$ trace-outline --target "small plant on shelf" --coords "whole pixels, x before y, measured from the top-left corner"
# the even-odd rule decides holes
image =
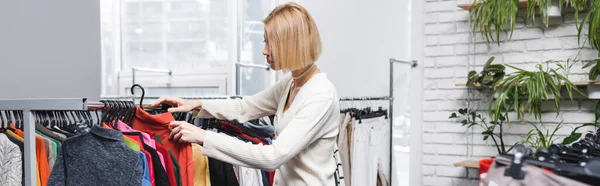
[[[485,87],[492,87],[505,76],[505,66],[501,64],[492,64],[493,60],[494,62],[495,57],[491,56],[485,64],[481,72],[477,73],[476,71],[470,71],[468,74],[468,79],[466,85],[470,87],[472,87],[478,85]]]
[[[547,130],[544,131],[545,128],[542,122],[539,127],[534,123],[529,123],[534,127],[528,133],[523,140],[523,144],[527,144],[536,149],[547,149],[558,140],[555,135],[557,131],[561,128],[562,128],[562,120],[556,127],[555,129],[551,131]],[[564,139],[562,144],[566,144]]]
[[[496,101],[491,101],[489,107],[490,116],[499,116],[509,111],[515,111],[519,112],[518,119],[524,119],[524,114],[526,109],[533,115],[536,120],[541,118],[541,112],[542,102],[549,100],[550,96],[554,97],[557,116],[560,111],[561,89],[561,83],[564,85],[570,99],[572,99],[574,91],[584,95],[566,76],[557,71],[562,69],[564,74],[568,74],[568,71],[571,65],[564,66],[558,63],[559,68],[548,68],[549,62],[547,62],[545,68],[539,63],[536,67],[536,71],[529,71],[509,65],[507,66],[518,71],[509,75],[500,81],[494,91],[492,96],[496,97]],[[498,121],[499,117],[494,117],[491,121]],[[527,97],[526,101],[522,100],[522,95]]]
[[[505,115],[500,116],[500,120],[497,122],[492,121],[488,122],[486,118],[476,112],[476,111],[464,108],[458,110],[458,113],[452,113],[449,118],[454,119],[459,119],[464,127],[471,128],[477,126],[485,130],[481,133],[483,136],[483,140],[486,141],[490,139],[492,140],[497,150],[498,154],[504,154],[511,151],[514,145],[506,149],[503,136],[503,126],[505,119]],[[496,128],[498,130],[496,133]]]

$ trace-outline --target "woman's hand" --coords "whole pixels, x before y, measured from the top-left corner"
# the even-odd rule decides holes
[[[173,106],[173,108],[169,108],[167,112],[187,112],[193,109],[201,107],[202,104],[200,100],[187,100],[176,97],[162,97],[152,104],[153,107],[160,106],[161,103],[164,103]]]
[[[206,131],[200,128],[188,123],[184,121],[174,121],[170,123],[169,128],[171,129],[171,133],[169,139],[180,142],[191,143],[196,143],[201,144],[203,143]]]

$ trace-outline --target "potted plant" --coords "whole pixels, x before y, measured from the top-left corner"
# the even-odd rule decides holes
[[[515,23],[517,18],[519,2],[518,0],[474,0],[473,6],[470,13],[470,18],[472,25],[472,30],[474,34],[477,29],[481,32],[481,36],[489,43],[496,41],[500,46],[500,34],[504,29],[506,24],[510,25],[510,35],[509,39],[511,39],[514,28]]]
[[[553,144],[555,144],[558,139],[555,134],[561,127],[562,129],[562,120],[552,131],[546,130],[542,130],[545,129],[545,128],[542,122],[539,127],[535,124],[530,122],[530,124],[534,127],[527,134],[523,140],[523,143],[528,145],[535,149],[547,149]],[[564,140],[560,143],[563,144],[569,144],[568,141]]]
[[[493,56],[488,59],[483,68],[481,72],[477,73],[476,71],[470,71],[468,74],[468,79],[466,84],[468,87],[472,87],[478,85],[479,85],[483,87],[492,87],[499,81],[503,78],[505,74],[504,69],[505,71],[505,66],[501,64],[492,64],[492,63],[495,58]]]
[[[558,6],[558,4],[563,4],[554,2],[559,0],[528,0],[527,3],[527,17],[531,18],[532,23],[534,23],[535,19],[536,11],[536,6],[542,18],[542,21],[547,28],[548,26],[548,21],[550,16],[556,16],[557,13],[559,17],[561,13],[561,7]]]
[[[548,61],[545,69],[540,63],[536,67],[536,71],[529,71],[510,65],[507,66],[517,71],[509,75],[500,81],[492,94],[496,97],[496,100],[490,102],[489,107],[490,116],[495,116],[491,121],[498,121],[502,112],[515,111],[519,112],[518,118],[523,120],[526,109],[533,115],[536,120],[541,118],[541,108],[542,102],[554,98],[557,115],[560,111],[561,87],[561,83],[564,84],[566,91],[572,100],[572,92],[575,91],[583,95],[571,81],[564,75],[556,71],[562,69],[568,74],[568,67],[561,65],[555,69],[548,67]],[[522,96],[527,97],[526,101],[522,100]]]

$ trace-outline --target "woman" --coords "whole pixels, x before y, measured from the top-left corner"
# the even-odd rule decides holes
[[[185,100],[178,98],[161,98],[154,105],[165,103],[175,106],[169,112],[185,112],[195,109],[200,110],[197,117],[206,118],[213,117],[226,120],[235,120],[242,122],[270,115],[276,116],[274,125],[277,137],[271,145],[253,145],[219,133],[204,130],[182,121],[171,122],[171,139],[176,141],[203,144],[204,148],[203,152],[206,156],[237,165],[265,170],[276,170],[274,181],[274,185],[335,185],[334,172],[337,166],[333,155],[338,133],[339,113],[339,100],[334,86],[328,79],[313,63],[320,57],[321,47],[320,35],[313,19],[306,9],[295,3],[287,3],[275,8],[264,21],[265,27],[265,46],[263,52],[270,67],[275,70],[281,70],[292,73],[272,87],[253,96],[238,100]]]

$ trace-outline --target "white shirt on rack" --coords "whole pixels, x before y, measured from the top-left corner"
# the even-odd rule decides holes
[[[209,100],[203,101],[203,109],[199,112],[198,117],[203,118],[215,117],[219,119],[245,121],[271,115],[276,115],[274,126],[277,137],[271,145],[255,145],[238,140],[223,134],[207,131],[204,141],[204,155],[237,165],[265,170],[276,170],[274,181],[274,185],[335,185],[334,174],[336,167],[336,161],[332,155],[335,149],[340,115],[339,100],[335,87],[323,72],[315,75],[303,86],[286,112],[283,111],[291,86],[292,78],[288,76],[269,89],[250,97],[236,100]]]

